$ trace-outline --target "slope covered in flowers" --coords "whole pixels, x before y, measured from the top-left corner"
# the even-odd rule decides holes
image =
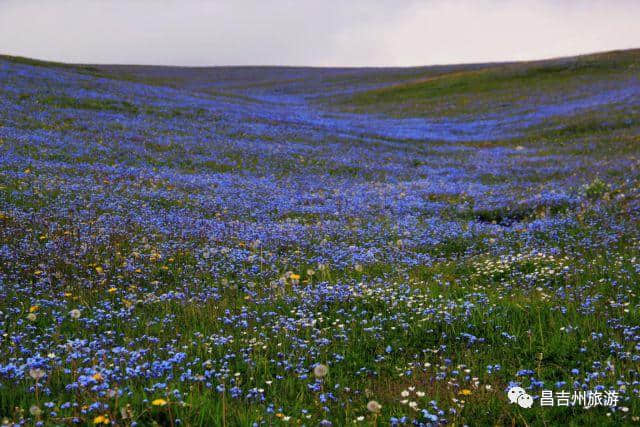
[[[0,420],[23,425],[350,425],[627,424],[640,418],[639,215],[640,53],[631,51],[542,63],[394,69],[200,68],[68,66],[0,56]],[[539,407],[541,391],[615,391],[620,398],[616,407]],[[517,382],[537,403],[529,410],[508,403],[506,389]]]

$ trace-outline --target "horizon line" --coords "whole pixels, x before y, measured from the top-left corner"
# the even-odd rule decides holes
[[[220,65],[179,65],[148,63],[133,63],[99,62],[88,63],[80,62],[66,62],[49,59],[45,59],[33,57],[0,53],[0,59],[14,59],[32,61],[52,65],[75,66],[102,66],[125,67],[142,67],[199,69],[214,68],[290,68],[325,69],[351,69],[355,70],[362,69],[401,69],[422,68],[456,66],[469,65],[504,65],[524,63],[530,63],[550,61],[608,54],[620,52],[626,52],[640,50],[640,46],[637,47],[623,48],[600,51],[591,51],[567,55],[553,56],[534,59],[514,60],[497,60],[460,62],[399,66],[372,65],[366,66],[336,66],[265,64],[239,65],[230,64]]]

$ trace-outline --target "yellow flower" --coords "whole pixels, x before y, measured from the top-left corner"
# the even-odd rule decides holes
[[[108,292],[110,293],[114,293],[118,290],[117,289],[116,287],[112,287],[108,289]]]
[[[96,373],[92,376],[93,379],[97,381],[102,381],[103,379],[103,377],[100,372]]]
[[[300,275],[298,274],[293,273],[290,275],[290,279],[293,280],[298,280],[300,279]]]
[[[94,424],[109,424],[109,422],[110,422],[108,417],[103,415],[98,415],[100,416],[96,416],[93,421]]]
[[[471,390],[467,389],[462,389],[459,393],[459,394],[467,396],[472,394]]]
[[[39,308],[40,307],[36,305],[29,307],[29,312],[32,313],[36,312]]]
[[[101,266],[97,266],[96,265],[95,270],[98,274],[103,274],[104,272],[103,268]]]
[[[167,401],[163,399],[159,398],[152,401],[152,405],[155,406],[165,406],[167,403]]]

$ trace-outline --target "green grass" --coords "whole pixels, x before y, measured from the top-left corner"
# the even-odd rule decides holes
[[[88,73],[97,73],[99,68],[89,65],[69,64],[51,61],[47,61],[24,57],[18,56],[0,55],[0,60],[10,61],[10,62],[32,66],[51,68],[59,68]]]
[[[342,106],[349,110],[372,112],[380,111],[396,115],[432,115],[466,114],[478,112],[500,111],[545,93],[565,93],[571,97],[573,87],[577,84],[600,82],[604,80],[623,78],[640,71],[640,51],[636,50],[579,57],[571,59],[489,66],[479,69],[465,70],[410,80],[406,82],[397,83],[378,89],[361,92],[342,100]]]
[[[131,114],[136,114],[139,112],[139,108],[130,102],[118,100],[91,98],[79,98],[64,96],[48,96],[41,99],[40,103],[57,108],[63,108],[78,109],[98,111],[109,111],[126,113]]]

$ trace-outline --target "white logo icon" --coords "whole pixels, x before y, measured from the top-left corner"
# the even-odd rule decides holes
[[[533,404],[533,398],[525,392],[523,388],[517,386],[513,386],[508,391],[508,398],[512,404],[516,403],[523,408],[531,408]]]
[[[531,408],[533,404],[533,399],[530,395],[526,394],[523,394],[518,397],[517,403],[523,408]]]

